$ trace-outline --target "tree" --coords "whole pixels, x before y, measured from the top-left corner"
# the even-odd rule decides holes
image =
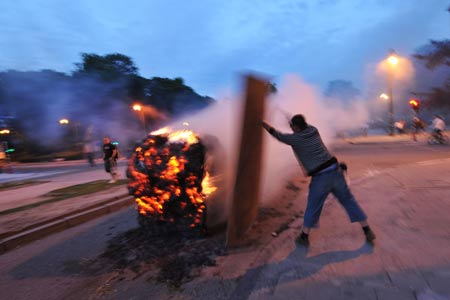
[[[446,84],[445,88],[434,87],[428,95],[427,93],[427,103],[428,109],[433,110],[438,110],[445,109],[447,112],[450,107],[450,84]]]
[[[450,106],[450,69],[447,68],[450,67],[450,40],[436,41],[431,40],[428,45],[420,50],[420,53],[415,54],[412,56],[426,63],[425,66],[432,71],[439,67],[440,67],[439,72],[443,74],[445,81],[443,86],[439,87],[431,87],[431,92],[425,94],[426,106],[429,111],[438,111],[442,109],[448,110]],[[424,81],[419,78],[425,76],[421,73],[417,74],[419,81]]]
[[[450,105],[450,70],[447,68],[442,69],[442,67],[450,67],[450,39],[446,39],[440,41],[430,40],[430,43],[424,47],[412,56],[424,62],[426,67],[431,70],[441,67],[439,71],[444,71],[444,75],[446,79],[443,87],[431,87],[431,93],[426,93],[427,99],[427,105],[429,110],[434,110],[444,108],[447,110]],[[446,11],[450,12],[450,5]],[[423,74],[418,74],[418,76],[423,76]]]
[[[213,101],[210,97],[203,97],[199,95],[190,87],[185,85],[183,79],[179,77],[173,79],[157,77],[153,77],[150,81],[146,89],[150,94],[150,104],[170,114],[176,114],[195,109],[200,109],[205,107]]]
[[[75,64],[77,68],[74,72],[74,77],[82,79],[84,78],[89,80],[98,79],[104,85],[106,83],[110,83],[109,94],[105,99],[116,98],[128,103],[138,100],[142,102],[145,97],[145,87],[149,80],[138,75],[138,69],[131,58],[125,55],[117,53],[114,54],[100,55],[89,53],[82,53],[82,62]]]
[[[130,77],[127,88],[129,97],[134,100],[137,99],[145,99],[145,98],[150,96],[152,94],[149,92],[148,85],[150,84],[151,80],[145,78],[140,76],[135,75]]]
[[[441,41],[430,40],[430,44],[421,52],[425,53],[418,53],[412,56],[425,61],[428,68],[433,69],[438,66],[443,65],[450,66],[450,39],[446,39]],[[446,9],[450,14],[450,6]]]
[[[82,61],[76,64],[77,68],[71,75],[50,70],[20,72],[12,70],[0,72],[0,116],[12,116],[11,126],[13,133],[9,136],[15,144],[18,153],[23,153],[31,149],[30,155],[40,152],[51,151],[56,151],[67,127],[63,127],[58,122],[59,118],[66,117],[71,120],[73,124],[79,124],[75,128],[80,137],[88,125],[94,125],[99,132],[108,130],[112,127],[116,129],[130,129],[130,120],[135,120],[136,116],[131,109],[131,103],[138,102],[154,106],[169,118],[187,112],[204,108],[213,102],[212,98],[198,95],[193,89],[185,84],[183,79],[179,77],[173,79],[157,77],[150,79],[139,76],[138,69],[134,64],[132,59],[122,54],[109,54],[104,56],[84,53],[82,57]]]
[[[420,60],[424,60],[428,69],[433,69],[439,66],[445,65],[446,66],[450,66],[450,39],[439,41],[431,40],[429,45],[421,51],[426,53],[420,53],[412,55]]]
[[[138,69],[131,58],[125,55],[117,53],[113,54],[108,54],[103,56],[95,54],[82,53],[82,62],[75,64],[77,68],[75,73],[94,74],[99,75],[102,79],[107,80],[115,80],[122,77],[133,76],[138,76]]]

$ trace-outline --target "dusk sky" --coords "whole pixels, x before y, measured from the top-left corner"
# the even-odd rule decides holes
[[[182,77],[189,86],[202,95],[216,96],[223,91],[232,89],[239,81],[238,75],[247,70],[257,71],[272,76],[274,83],[286,74],[296,74],[323,89],[330,80],[338,79],[351,80],[358,89],[362,84],[363,74],[368,65],[374,64],[383,59],[392,47],[401,55],[408,56],[431,39],[446,39],[450,37],[450,14],[447,10],[450,4],[449,0],[281,0],[273,1],[253,0],[203,1],[147,0],[124,1],[72,0],[1,0],[0,5],[0,71],[11,69],[28,71],[46,69],[69,73],[75,68],[74,64],[81,61],[80,52],[100,54],[121,53],[131,57],[144,77]]]

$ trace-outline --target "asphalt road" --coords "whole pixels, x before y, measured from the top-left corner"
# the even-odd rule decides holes
[[[348,162],[349,170],[351,177],[357,177],[364,173],[372,171],[376,169],[382,169],[410,163],[446,158],[450,157],[450,145],[429,145],[423,141],[422,142],[406,141],[399,142],[379,143],[366,143],[362,142],[351,144],[342,142],[334,145],[331,149],[340,161]]]
[[[100,299],[131,299],[131,297],[118,296],[115,290],[118,283],[114,281],[111,272],[102,271],[98,272],[86,272],[86,265],[92,259],[101,254],[110,239],[138,226],[135,218],[136,214],[134,210],[129,208],[70,229],[35,242],[0,256],[0,281],[1,299],[98,299],[99,295],[110,295]],[[368,173],[408,164],[441,159],[450,157],[450,146],[430,146],[425,143],[406,142],[376,143],[359,143],[355,144],[339,143],[332,147],[333,151],[340,160],[348,162],[350,179],[356,180]],[[143,286],[134,284],[141,279],[131,280],[120,283],[122,291],[128,289],[135,299],[165,299],[177,292],[171,291],[167,287],[155,285],[147,282],[143,289],[139,290]],[[84,166],[65,166],[69,170],[74,171]],[[420,164],[417,164],[418,172],[420,175]]]
[[[13,162],[11,166],[13,173],[0,173],[0,183],[3,183],[21,180],[38,179],[43,179],[56,177],[62,174],[73,174],[92,169],[92,170],[103,169],[103,159],[96,159],[96,166],[90,167],[86,160],[64,161],[32,163],[17,163]],[[123,159],[118,161],[118,166],[126,166],[127,161]]]

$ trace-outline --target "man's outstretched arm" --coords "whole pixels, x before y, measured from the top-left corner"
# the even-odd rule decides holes
[[[276,130],[269,124],[267,122],[263,121],[262,120],[262,125],[264,129],[265,129],[272,135],[274,134]]]
[[[264,129],[268,131],[272,136],[281,142],[286,144],[291,145],[294,143],[292,134],[285,134],[278,131],[273,127],[271,125],[264,121],[262,121],[262,125]]]

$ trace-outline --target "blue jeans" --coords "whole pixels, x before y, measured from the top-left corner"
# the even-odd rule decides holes
[[[352,222],[359,222],[364,221],[368,218],[355,199],[348,187],[344,176],[339,168],[313,176],[312,176],[310,184],[306,210],[304,216],[304,227],[310,228],[315,226],[319,220],[322,209],[327,196],[331,193],[336,197],[345,210],[351,221]]]

